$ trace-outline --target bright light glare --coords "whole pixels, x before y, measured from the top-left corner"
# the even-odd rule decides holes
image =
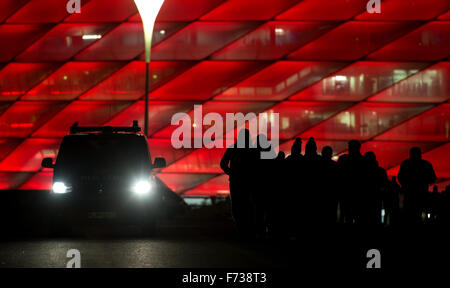
[[[342,75],[336,75],[335,78],[336,81],[347,81],[347,77]]]
[[[284,33],[284,29],[280,28],[275,28],[275,33],[279,35],[283,35]]]
[[[153,31],[154,23],[164,1],[165,0],[134,0],[140,14],[143,23],[145,40],[145,48],[146,62],[148,63],[150,60],[150,56],[151,40]]]
[[[87,35],[83,35],[82,38],[83,40],[87,40],[98,39],[102,38],[102,35],[94,34],[95,35],[85,34]]]
[[[140,195],[144,195],[149,193],[151,189],[151,185],[149,181],[143,180],[136,182],[135,185],[133,187],[133,192]]]
[[[55,182],[52,187],[54,193],[61,194],[66,193],[67,191],[67,186],[62,182]]]

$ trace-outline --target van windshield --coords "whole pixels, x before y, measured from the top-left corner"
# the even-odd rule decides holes
[[[150,160],[148,150],[145,139],[141,137],[122,135],[110,136],[85,135],[65,138],[61,147],[56,163],[57,170],[67,170],[63,173],[68,173],[79,175],[99,176],[112,175],[122,176],[150,170]]]

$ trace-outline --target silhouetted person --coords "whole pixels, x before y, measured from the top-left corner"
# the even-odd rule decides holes
[[[254,234],[253,219],[254,212],[251,198],[252,184],[249,178],[252,179],[252,169],[257,158],[257,149],[254,148],[252,143],[249,130],[243,129],[239,131],[236,143],[227,149],[220,163],[222,170],[229,176],[230,188],[230,194],[232,209],[232,214],[239,232],[244,236],[250,237]]]
[[[440,206],[441,199],[440,195],[438,191],[438,187],[439,186],[435,185],[431,193],[428,193],[427,217],[427,221],[432,222],[437,222],[439,217],[441,213],[441,204]]]
[[[276,188],[273,167],[275,164],[275,152],[267,138],[264,134],[257,135],[257,150],[258,154],[250,173],[254,173],[252,178],[249,179],[252,183],[251,193],[254,210],[254,227],[257,238],[264,238],[267,226],[268,203],[268,199],[275,193],[280,190]],[[264,159],[262,152],[274,154],[268,159]]]
[[[294,142],[291,148],[291,154],[285,159],[288,160],[303,160],[303,155],[301,154],[302,146],[302,142],[301,138],[297,137]]]
[[[361,197],[366,187],[367,169],[367,165],[363,156],[360,152],[361,144],[356,140],[352,140],[348,142],[348,154],[342,155],[338,161],[341,196],[341,213],[343,216],[345,223],[358,223],[363,209],[360,204],[362,201]]]
[[[402,193],[404,193],[404,206],[408,222],[412,224],[416,224],[421,222],[421,215],[424,209],[428,192],[428,186],[436,181],[436,176],[433,168],[430,162],[422,159],[421,151],[419,147],[413,147],[410,151],[410,158],[402,162],[399,172],[397,176],[402,188]]]
[[[317,152],[317,145],[313,137],[310,137],[305,147],[305,154],[304,156],[305,160],[321,161],[321,157]]]
[[[337,164],[332,158],[333,152],[332,147],[328,146],[324,146],[322,149],[321,154],[323,162],[323,171],[321,176],[319,180],[323,185],[323,203],[324,215],[326,223],[331,224],[337,224],[337,218],[338,196],[338,192],[336,188],[336,184],[338,175]]]
[[[297,137],[293,143],[291,149],[291,153],[284,162],[284,168],[281,170],[285,172],[278,181],[284,190],[276,202],[275,216],[276,222],[275,228],[277,236],[284,237],[292,236],[296,233],[296,229],[298,226],[301,212],[302,202],[302,195],[307,192],[303,184],[304,174],[304,156],[301,154],[302,150],[302,138]]]
[[[401,189],[397,181],[396,176],[392,176],[391,180],[388,182],[383,194],[383,204],[385,211],[386,219],[386,223],[391,225],[395,225],[399,222],[400,206],[399,202],[400,190]]]
[[[311,228],[319,228],[318,226],[324,224],[324,205],[325,197],[323,197],[324,193],[324,183],[321,178],[323,177],[323,161],[321,156],[317,154],[317,146],[313,137],[310,137],[305,146],[303,180],[303,184],[305,188],[300,200],[303,208],[302,211],[303,213],[301,221],[306,223]],[[301,183],[297,184],[301,186]]]
[[[375,153],[371,151],[369,151],[364,154],[365,159],[367,162],[367,178],[366,189],[363,191],[361,191],[362,207],[362,224],[373,225],[381,224],[381,220],[382,198],[384,191],[388,184],[388,180],[386,170],[379,166]]]
[[[447,228],[450,224],[450,185],[447,185],[445,190],[442,193],[442,199],[441,218],[442,224],[447,226]]]
[[[336,162],[332,160],[332,157],[333,151],[331,146],[325,146],[322,148],[321,155],[323,158],[323,160],[329,163],[336,163]]]
[[[278,238],[281,236],[286,236],[286,229],[287,225],[286,220],[290,220],[287,216],[288,207],[289,203],[286,199],[290,188],[287,181],[287,168],[285,158],[285,153],[280,150],[277,156],[274,160],[268,160],[270,164],[269,171],[270,174],[269,179],[269,185],[265,188],[269,190],[268,197],[266,197],[267,221],[266,221],[268,230],[271,237]]]

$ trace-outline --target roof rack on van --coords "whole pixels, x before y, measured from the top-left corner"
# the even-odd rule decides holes
[[[125,127],[103,126],[91,126],[93,127],[86,126],[84,127],[78,126],[78,122],[75,122],[70,128],[70,134],[73,134],[87,132],[95,132],[108,133],[127,132],[132,133],[136,133],[141,131],[141,129],[138,125],[138,121],[134,119],[132,127]]]

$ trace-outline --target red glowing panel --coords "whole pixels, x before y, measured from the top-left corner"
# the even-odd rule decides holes
[[[124,21],[137,12],[137,8],[133,0],[92,0],[83,5],[81,13],[75,13],[66,18],[65,21],[70,22],[90,22],[88,23],[97,22],[120,22]]]
[[[30,177],[26,182],[19,187],[19,189],[24,190],[50,190],[51,188],[53,172],[39,172]]]
[[[438,188],[438,192],[441,193],[447,188],[450,184],[450,179],[446,179],[439,181],[439,180],[432,186],[436,185]],[[430,190],[432,190],[431,188]]]
[[[99,40],[78,54],[74,59],[81,60],[132,60],[144,52],[144,36],[142,23],[123,23],[111,31]],[[152,39],[152,46],[154,46],[171,35],[185,25],[184,23],[178,23],[156,23]]]
[[[172,116],[176,113],[181,112],[187,112],[191,110],[194,104],[193,102],[179,101],[149,101],[149,133],[150,135],[169,125],[170,125]],[[138,120],[139,126],[144,128],[144,117],[145,105],[144,101],[138,101],[120,113],[106,124],[113,126],[128,126],[132,124],[133,120]]]
[[[437,147],[426,153],[422,153],[422,158],[430,162],[433,166],[435,172],[438,179],[441,178],[450,178],[450,165],[448,159],[449,154],[450,156],[450,144],[446,143]],[[387,171],[389,176],[397,176],[400,169],[400,164],[392,168]],[[434,185],[430,185],[429,190],[432,190],[433,186]]]
[[[375,62],[357,62],[339,71],[308,88],[291,97],[290,99],[301,100],[338,101],[357,101],[362,100],[414,74],[427,65],[426,63]]]
[[[320,79],[343,67],[346,64],[331,62],[310,62],[288,61],[278,61],[247,79],[218,95],[213,99],[230,100],[267,100],[271,101],[278,100],[282,100],[299,91],[311,85]]]
[[[336,24],[328,22],[287,22],[273,21],[265,24],[214,54],[211,58],[221,60],[245,60],[249,59],[266,60],[272,60],[281,58],[292,51],[333,28]]]
[[[288,56],[293,59],[318,60],[356,60],[361,58],[376,49],[390,42],[416,27],[415,23],[405,22],[376,22],[354,21],[349,21],[332,30],[328,33],[314,41],[302,47]]]
[[[210,149],[206,148],[202,148],[196,150],[162,170],[165,173],[223,173],[220,167],[220,161],[224,154],[227,148],[214,148]]]
[[[72,57],[81,50],[98,40],[97,38],[105,33],[112,28],[113,24],[68,24],[64,23],[58,25],[29,47],[17,57],[18,60],[23,61],[62,61],[67,60]]]
[[[12,103],[10,102],[0,102],[0,116]]]
[[[198,60],[208,57],[209,55],[245,34],[249,32],[251,29],[255,28],[257,24],[244,22],[236,23],[210,22],[195,22],[178,32],[167,40],[156,46],[152,50],[152,59],[158,60],[173,59]]]
[[[33,101],[17,101],[0,116],[0,137],[25,137],[37,129],[52,117],[66,105],[66,103],[43,102]]]
[[[102,125],[111,119],[117,114],[130,105],[130,102],[117,102],[95,101],[74,101],[34,133],[32,137],[62,137],[68,134],[70,126],[74,125],[74,122],[78,121],[80,126],[100,126]]]
[[[380,166],[387,169],[399,164],[406,159],[409,158],[409,152],[412,147],[416,146],[421,148],[422,152],[427,151],[435,147],[436,143],[398,142],[372,141],[362,143],[361,150],[363,154],[369,151],[373,151],[375,153]]]
[[[185,191],[192,188],[205,181],[215,176],[214,174],[184,174],[164,173],[160,173],[156,176],[173,191],[178,194],[182,194]]]
[[[396,102],[442,102],[448,100],[450,97],[450,62],[439,62],[439,63],[428,68],[406,79],[374,96],[369,98],[369,101]]]
[[[427,20],[432,19],[450,9],[449,0],[433,0],[430,4],[430,0],[411,0],[407,1],[389,0],[383,0],[381,6],[381,13],[369,13],[366,11],[354,19],[361,20],[392,20],[396,21],[403,20]]]
[[[212,126],[208,125],[200,125],[195,117],[196,117],[196,113],[200,119],[202,115],[204,116],[209,113],[219,113],[223,120],[222,124],[224,133],[230,131],[235,128],[234,126],[229,130],[226,129],[226,113],[242,113],[245,115],[252,112],[256,115],[261,112],[268,108],[274,104],[273,102],[253,102],[243,101],[239,102],[235,101],[208,101],[202,105],[201,110],[201,116],[199,109],[194,115],[194,111],[191,111],[187,114],[190,116],[192,127],[191,133],[192,139],[194,136],[194,125],[198,129],[202,128],[203,132],[207,130]],[[170,125],[155,134],[154,133],[153,137],[158,138],[171,138],[173,131],[180,126],[174,125]],[[191,106],[192,110],[195,107]]]
[[[141,98],[145,93],[145,62],[141,61],[133,61],[128,64],[105,80],[88,91],[80,97],[80,99],[93,100],[135,100]],[[157,61],[151,61],[149,71],[150,69],[150,80],[149,87],[151,91],[159,87],[189,68],[193,64],[188,62],[175,61],[171,62]]]
[[[123,64],[115,62],[67,62],[63,66],[22,97],[23,100],[72,100],[102,80],[121,67]]]
[[[427,141],[450,141],[450,104],[446,103],[429,110],[422,114],[390,130],[375,139],[379,140]]]
[[[5,24],[0,26],[0,43],[4,44],[0,46],[0,62],[8,62],[32,43],[46,32],[50,27],[43,25],[9,25]]]
[[[150,97],[154,99],[189,100],[205,100],[214,96],[222,92],[243,79],[253,74],[264,67],[264,63],[249,61],[236,62],[226,61],[203,61],[190,69],[175,79],[150,94]]]
[[[437,178],[450,178],[450,162],[448,161],[450,153],[450,143],[446,143],[435,148],[425,153],[423,153],[422,158],[428,161],[432,164],[436,174]],[[400,166],[398,165],[388,170],[388,175],[397,176]],[[432,185],[429,189],[431,190]]]
[[[0,163],[0,171],[28,171],[33,172],[37,171],[41,169],[41,163],[43,158],[49,157],[54,159],[56,158],[60,143],[61,139],[44,139],[28,138],[22,143],[14,150],[4,159]]]
[[[201,20],[230,20],[245,21],[268,20],[272,18],[279,13],[287,9],[298,2],[298,0],[266,0],[262,1],[258,0],[248,0],[244,1],[240,0],[229,0],[224,2],[224,3],[205,15],[201,17]]]
[[[282,102],[269,110],[268,109],[269,117],[268,123],[271,123],[270,118],[271,120],[270,113],[279,113],[279,131],[280,139],[289,139],[297,135],[332,116],[348,107],[352,103],[340,103],[318,102]]]
[[[0,172],[0,190],[5,190],[16,189],[30,177],[32,175],[29,173],[22,173],[4,172]]]
[[[50,63],[21,63],[11,62],[0,71],[0,100],[15,100],[26,93],[30,89],[45,79],[53,71],[58,67],[58,64]]]
[[[70,13],[67,12],[66,5],[67,1],[55,0],[33,0],[35,1],[30,1],[16,12],[12,16],[7,19],[6,23],[55,23],[60,21]],[[86,2],[85,0],[81,2]]]
[[[222,174],[224,175],[217,176],[209,180],[202,183],[194,188],[183,193],[184,196],[225,196],[229,195],[229,184],[228,175]]]
[[[22,6],[28,1],[26,0],[3,0],[1,1],[0,2],[0,23],[2,22],[8,17],[15,11]]]
[[[153,162],[156,157],[162,157],[166,159],[166,163],[168,166],[186,155],[192,151],[192,149],[185,148],[177,149],[173,148],[171,143],[171,139],[154,139],[152,138],[148,140],[149,144],[149,148],[152,159]]]
[[[439,60],[448,56],[450,49],[450,43],[449,39],[450,31],[450,22],[446,21],[432,21],[422,26],[410,33],[391,43],[369,55],[367,58],[373,60],[389,60],[406,61],[410,60],[421,61],[432,61]]]
[[[450,20],[450,9],[448,12],[444,13],[440,16],[437,18],[440,20]]]
[[[21,143],[21,140],[19,139],[0,139],[0,161],[2,160]]]
[[[327,0],[302,0],[300,3],[276,17],[276,19],[283,20],[344,20],[349,19],[366,9],[367,0],[335,0],[331,1]]]
[[[321,139],[350,139],[365,140],[375,136],[432,107],[428,105],[381,103],[360,103],[314,127],[308,131],[302,134],[302,138],[312,136]]]
[[[436,173],[437,178],[450,178],[450,161],[448,161],[450,157],[450,143],[446,143],[446,144],[440,146],[428,152],[423,154],[423,159],[430,161],[432,163]]]

